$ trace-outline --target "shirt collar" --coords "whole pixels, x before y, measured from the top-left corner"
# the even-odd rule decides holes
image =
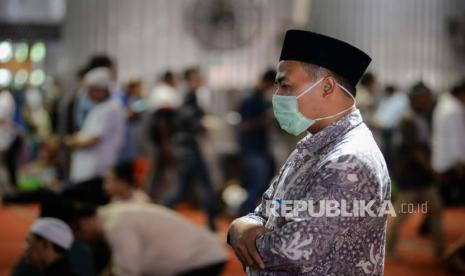
[[[341,137],[349,131],[359,125],[363,123],[363,120],[359,110],[358,109],[343,117],[337,121],[326,127],[315,134],[309,134],[299,141],[296,147],[297,151],[300,152],[304,151],[309,152],[316,152],[337,139],[339,137]]]

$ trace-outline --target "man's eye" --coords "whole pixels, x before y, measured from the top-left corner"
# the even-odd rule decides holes
[[[290,93],[290,87],[288,86],[283,86],[282,89],[282,93],[285,95],[289,95]]]

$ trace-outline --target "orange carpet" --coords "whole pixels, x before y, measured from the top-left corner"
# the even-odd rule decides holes
[[[385,267],[385,275],[390,276],[401,276],[406,275],[413,276],[420,275],[433,276],[447,275],[439,264],[434,261],[432,251],[430,238],[426,237],[419,237],[416,230],[421,222],[421,215],[412,215],[407,220],[401,231],[401,238],[398,247],[401,259],[397,261],[387,261]],[[12,267],[22,252],[25,237],[29,226],[33,220],[37,213],[37,207],[33,205],[27,206],[13,206],[0,208],[0,276],[8,275]],[[444,218],[443,222],[445,235],[445,239],[448,245],[457,240],[465,233],[465,209],[449,209],[444,212]],[[230,255],[230,260],[227,265],[223,275],[228,276],[235,276],[244,275],[241,265],[235,258],[232,251],[228,248]],[[203,225],[205,224],[205,216],[199,211],[193,210],[182,205],[178,210],[189,219],[196,223]],[[220,230],[218,234],[219,239],[226,241],[226,230],[230,221],[224,218],[219,220],[219,224]]]

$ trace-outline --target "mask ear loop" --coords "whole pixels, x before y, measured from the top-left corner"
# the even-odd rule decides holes
[[[355,98],[350,91],[343,86],[338,83],[336,83],[338,87],[339,87],[350,96],[353,100],[353,106],[355,106],[356,100]]]
[[[338,83],[336,83],[338,87],[339,87],[345,92],[353,99],[353,103],[350,107],[339,112],[333,115],[328,116],[320,118],[314,119],[315,121],[319,121],[332,118],[340,115],[350,110],[355,107],[356,103],[355,97],[343,86]]]
[[[316,82],[312,85],[306,89],[297,96],[295,97],[298,99],[310,91],[320,83],[324,78],[322,78]]]

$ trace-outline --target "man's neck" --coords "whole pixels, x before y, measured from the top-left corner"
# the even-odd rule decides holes
[[[328,126],[331,125],[356,110],[356,108],[354,105],[352,108],[341,114],[332,118],[330,118],[323,120],[319,121],[316,123],[311,127],[307,130],[312,134],[315,134],[322,130]]]
[[[125,190],[121,196],[122,199],[126,199],[126,200],[131,198],[133,194],[133,189],[128,189],[126,190]]]

